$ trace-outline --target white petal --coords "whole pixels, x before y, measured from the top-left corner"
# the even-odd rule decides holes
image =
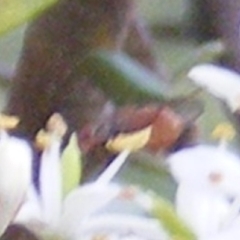
[[[177,191],[176,202],[176,208],[178,213],[185,221],[189,226],[196,233],[198,237],[208,236],[216,233],[220,230],[230,210],[230,205],[227,200],[220,196],[215,194],[213,194],[209,191],[203,191],[196,188],[192,188],[185,184],[180,184]]]
[[[118,172],[121,168],[122,166],[125,162],[127,158],[130,153],[130,151],[126,150],[124,151],[122,151],[112,162],[98,178],[96,181],[97,184],[108,184],[112,179]]]
[[[209,146],[201,145],[196,147],[188,148],[184,149],[172,154],[168,157],[167,162],[169,164],[170,170],[177,182],[187,182],[192,183],[195,185],[198,183],[202,184],[203,178],[204,181],[212,166],[213,158],[216,152],[216,148]]]
[[[33,185],[31,185],[28,191],[26,198],[17,215],[15,219],[14,218],[14,222],[21,223],[26,223],[37,220],[38,221],[42,221],[42,210],[41,208],[39,196],[35,189]]]
[[[240,186],[235,182],[240,182],[240,161],[238,157],[234,154],[226,150],[217,147],[205,145],[200,145],[195,147],[190,148],[179,151],[171,155],[167,160],[172,174],[178,183],[187,183],[193,187],[200,189],[207,188],[211,188],[212,190],[219,191],[227,195],[234,196],[239,195],[240,191]],[[210,176],[214,173],[220,174],[223,178],[218,182],[211,182]]]
[[[87,221],[79,228],[76,234],[74,239],[82,239],[86,235],[105,234],[110,234],[108,235],[115,234],[121,236],[125,236],[132,234],[132,235],[136,235],[134,239],[157,240],[161,239],[162,240],[168,239],[167,235],[157,220],[136,216],[120,214],[107,214],[103,215],[95,216]],[[126,239],[130,239],[134,238],[129,236],[129,238],[126,237]],[[117,239],[125,239],[120,237]]]
[[[139,205],[142,209],[149,213],[151,212],[154,206],[154,199],[150,194],[140,191],[138,192],[137,192],[133,200],[135,204]]]
[[[207,237],[203,237],[198,240],[239,240],[240,238],[240,217],[238,217],[232,224],[232,225],[227,228],[220,231],[216,234]]]
[[[0,141],[0,236],[7,226],[17,213],[19,208],[24,200],[26,193],[31,181],[31,173],[32,151],[28,143],[24,140],[6,135],[6,133],[1,133],[0,136],[1,137]]]
[[[240,182],[240,159],[235,155],[230,152],[225,151],[224,153],[219,153],[219,164],[217,161],[216,164],[215,171],[222,174],[224,176],[223,177],[222,181],[218,183],[220,184],[215,184],[216,189],[217,189],[230,196],[237,197],[240,193],[240,186],[236,183]]]
[[[60,219],[59,226],[60,230],[64,233],[69,233],[73,232],[78,228],[80,224],[90,216],[100,210],[108,204],[115,198],[119,195],[121,188],[118,186],[112,184],[110,185],[98,185],[94,183],[92,184],[88,184],[84,186],[78,188],[73,191],[69,194],[64,202],[63,213]]]
[[[43,209],[44,221],[49,224],[54,225],[59,220],[62,204],[62,179],[61,175],[60,156],[60,142],[56,141],[57,142],[53,142],[51,146],[43,152],[41,159],[40,180],[40,187],[41,197]]]
[[[193,67],[188,74],[188,77],[194,81],[198,85],[205,88],[210,93],[214,96],[223,100],[226,101],[229,106],[233,111],[237,110],[240,106],[239,102],[240,94],[240,75],[234,71],[221,67],[210,64],[204,64]]]

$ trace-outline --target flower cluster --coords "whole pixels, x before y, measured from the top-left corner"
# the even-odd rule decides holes
[[[220,239],[221,234],[227,232],[231,233],[230,229],[238,218],[238,214],[240,207],[240,186],[236,183],[240,182],[240,159],[234,154],[220,147],[202,145],[188,149],[182,150],[170,156],[168,160],[171,171],[178,183],[178,189],[176,195],[176,206],[178,214],[185,220],[194,231],[200,239]],[[224,238],[227,239],[238,239],[240,236],[240,231],[238,232],[234,238]]]
[[[109,239],[142,240],[146,239],[151,240],[167,239],[167,235],[158,220],[141,215],[135,215],[128,213],[110,213],[105,209],[110,203],[118,200],[125,201],[130,201],[147,213],[149,210],[145,209],[138,202],[139,191],[134,188],[125,187],[111,183],[110,182],[115,174],[125,161],[129,153],[129,150],[123,151],[103,173],[95,182],[76,187],[69,192],[65,197],[63,194],[61,164],[61,146],[62,138],[66,130],[66,125],[59,114],[54,114],[47,123],[46,130],[41,130],[36,137],[36,145],[42,152],[41,156],[40,179],[40,188],[38,192],[31,181],[31,170],[32,152],[30,146],[25,140],[9,136],[4,129],[1,133],[0,146],[2,150],[0,153],[0,159],[1,163],[4,168],[0,177],[0,187],[1,199],[5,204],[0,219],[1,234],[5,231],[8,225],[12,222],[25,225],[32,231],[39,235],[52,233],[64,239]],[[75,137],[73,135],[70,141],[70,145]]]
[[[194,240],[224,240],[229,239],[236,240],[240,239],[240,159],[237,154],[228,149],[227,142],[234,137],[234,131],[228,124],[219,125],[213,135],[221,140],[219,146],[200,144],[177,150],[169,154],[166,160],[169,171],[177,182],[177,188],[175,202],[175,207],[153,194],[146,193],[135,187],[123,186],[111,183],[112,179],[124,163],[131,152],[145,147],[150,135],[150,127],[134,133],[121,134],[107,142],[106,147],[120,153],[99,177],[94,182],[81,186],[75,181],[70,188],[63,189],[62,161],[67,155],[78,160],[80,155],[73,153],[71,145],[76,143],[76,135],[72,135],[69,145],[62,154],[61,149],[62,139],[67,130],[67,126],[60,114],[54,114],[48,121],[44,130],[39,131],[36,137],[36,146],[41,152],[41,162],[39,179],[40,185],[38,191],[31,181],[33,152],[30,144],[25,140],[8,134],[8,130],[15,127],[19,123],[19,118],[0,115],[0,199],[1,203],[0,226],[0,234],[1,236],[12,222],[22,224],[44,239],[45,235],[50,233],[65,239],[75,240],[79,239],[88,240],[166,240],[171,239]],[[225,103],[234,114],[239,110],[238,101],[240,94],[239,76],[227,70],[211,65],[196,66],[190,71],[189,76],[197,84],[206,88],[213,95]],[[131,203],[132,207],[137,207],[141,213],[135,214],[124,211],[120,213],[109,209],[119,201],[123,203]],[[215,84],[219,76],[221,84]],[[205,79],[209,72],[211,78]],[[230,82],[225,82],[227,77]]]
[[[178,184],[178,188],[176,194],[176,209],[178,213],[193,230],[199,240],[224,240],[229,239],[236,240],[240,238],[240,217],[239,213],[240,207],[240,159],[238,155],[228,150],[227,141],[233,138],[234,134],[230,126],[222,123],[213,133],[215,137],[221,138],[219,146],[203,145],[204,144],[181,150],[169,156],[167,160],[171,172]],[[199,86],[204,88],[212,95],[226,104],[226,105],[233,114],[238,114],[240,94],[240,78],[239,74],[225,68],[209,64],[204,64],[193,68],[188,75],[193,82]]]

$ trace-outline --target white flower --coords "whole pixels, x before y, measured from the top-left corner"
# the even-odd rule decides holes
[[[32,155],[32,151],[28,143],[24,140],[16,137],[10,136],[3,130],[1,130],[0,135],[0,235],[2,235],[5,230],[10,223],[13,219],[18,211],[27,193],[31,180],[31,171]]]
[[[228,201],[224,198],[208,190],[198,189],[197,187],[193,188],[185,184],[180,184],[177,191],[176,200],[176,206],[177,212],[189,225],[196,235],[200,237],[205,236],[210,236],[215,233],[219,231],[230,211],[230,205]]]
[[[189,71],[188,76],[195,83],[201,87],[205,88],[209,93],[218,98],[226,102],[230,109],[234,112],[240,108],[240,76],[238,73],[226,68],[217,66],[212,64],[201,64],[203,65],[198,65],[194,67]]]
[[[40,200],[35,188],[33,185],[34,184],[31,184],[28,190],[25,198],[17,214],[14,219],[15,222],[20,222],[37,221],[42,221],[42,212]]]
[[[240,227],[239,229],[240,223],[240,217],[238,216],[231,224],[231,225],[226,228],[223,229],[217,233],[207,237],[201,238],[198,240],[227,240],[229,239],[234,240],[238,240],[240,237]]]
[[[192,228],[200,239],[211,239],[212,236],[221,236],[222,233],[227,232],[227,234],[231,233],[230,228],[233,228],[233,224],[238,216],[238,212],[240,208],[240,159],[234,154],[223,148],[205,145],[201,145],[192,148],[184,149],[171,155],[167,160],[172,174],[178,183],[178,187],[176,197],[176,207],[179,214]],[[237,238],[225,238],[228,239],[236,240],[240,238],[240,230]],[[228,200],[232,198],[232,202]]]
[[[140,217],[121,214],[117,215],[109,214],[102,215],[101,212],[110,202],[120,196],[123,190],[120,186],[113,184],[108,184],[125,160],[129,152],[125,151],[118,156],[107,170],[102,174],[96,182],[79,187],[70,192],[65,199],[62,199],[61,186],[60,155],[60,141],[56,138],[49,147],[44,150],[41,160],[42,164],[40,174],[40,188],[41,196],[39,196],[33,188],[29,189],[28,199],[22,207],[15,221],[19,223],[29,224],[34,221],[40,222],[48,226],[57,233],[71,239],[92,239],[97,236],[106,235],[110,239],[135,239],[141,240],[143,239],[156,240],[160,239],[152,234],[157,234],[156,236],[164,235],[163,231],[157,221]]]
[[[212,146],[206,145],[200,145],[190,148],[184,149],[173,154],[167,160],[169,164],[171,172],[176,180],[180,183],[185,183],[196,187],[205,189],[208,188],[215,191],[220,191],[229,196],[236,196],[240,191],[240,185],[234,184],[232,183],[240,182],[240,161],[239,157],[226,149],[219,147]]]
[[[40,182],[40,189],[41,195],[40,197],[33,187],[29,188],[28,199],[31,201],[27,201],[16,218],[17,221],[30,220],[36,217],[53,227],[61,225],[63,221],[65,225],[74,222],[73,217],[83,219],[106,204],[119,193],[119,187],[113,185],[109,186],[93,184],[90,184],[74,190],[62,201],[62,190],[60,160],[60,149],[61,141],[55,138],[50,147],[46,148],[43,153],[41,159]],[[32,216],[28,215],[29,209],[33,209],[34,205],[36,210],[32,212]],[[80,203],[78,209],[77,208],[76,203]],[[41,208],[40,215],[37,213]]]
[[[89,221],[84,223],[82,227],[79,232],[79,236],[85,236],[84,239],[93,239],[92,236],[103,235],[110,237],[106,239],[112,239],[125,240],[129,239],[140,240],[147,240],[145,239],[153,240],[166,239],[166,235],[160,226],[158,221],[153,219],[148,218],[144,218],[140,216],[135,216],[123,214],[103,214],[98,216],[97,216]]]

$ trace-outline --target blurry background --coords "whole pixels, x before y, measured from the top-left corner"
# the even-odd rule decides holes
[[[239,43],[238,35],[240,10],[240,0],[137,0],[138,9],[146,24],[150,29],[155,40],[154,48],[157,58],[164,66],[174,84],[172,91],[175,94],[180,94],[188,92],[195,88],[186,77],[184,71],[195,61],[197,50],[201,44],[214,40],[220,39],[224,42],[227,49],[225,56],[217,61],[228,65],[236,70],[240,70]],[[120,180],[142,185],[148,188],[152,188],[166,196],[171,198],[173,193],[174,185],[166,172],[145,161],[131,164],[125,167],[120,175]],[[21,50],[25,25],[0,38],[0,75],[2,76],[0,80],[0,107],[3,107],[7,98],[7,92],[10,84],[6,79],[11,78]],[[199,121],[202,137],[204,141],[212,141],[211,136],[211,132],[218,123],[226,119],[215,99],[202,92],[202,99],[205,105],[205,112]],[[221,49],[221,45],[214,43],[209,47]]]

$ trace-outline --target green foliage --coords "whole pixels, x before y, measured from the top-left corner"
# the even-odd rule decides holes
[[[56,0],[1,0],[0,7],[0,35],[2,35],[28,21],[32,20],[37,17],[40,13],[50,6],[56,2],[58,1]]]
[[[150,100],[158,100],[162,101],[166,93],[166,85],[164,85],[164,81],[160,82],[156,75],[155,75],[139,63],[130,58],[128,55],[122,52],[114,51],[99,50],[91,53],[85,59],[81,64],[80,67],[81,72],[85,74],[91,78],[97,86],[101,89],[112,99],[118,104],[142,102]]]
[[[81,155],[80,151],[78,147],[76,134],[74,132],[71,137],[69,143],[65,149],[62,155],[62,164],[63,184],[63,196],[65,196],[73,189],[78,186],[80,180],[81,174]]]
[[[225,48],[222,42],[218,40],[213,40],[215,41],[210,41],[202,44],[184,56],[184,60],[183,58],[182,61],[179,65],[180,65],[174,74],[175,78],[176,79],[180,78],[185,77],[187,73],[193,66],[198,64],[203,63],[213,62],[225,53]]]
[[[159,219],[164,228],[167,232],[170,235],[171,239],[184,240],[196,240],[196,236],[194,234],[179,217],[175,212],[171,204],[165,200],[159,197],[154,197],[154,202],[153,206],[152,213],[155,217]]]

